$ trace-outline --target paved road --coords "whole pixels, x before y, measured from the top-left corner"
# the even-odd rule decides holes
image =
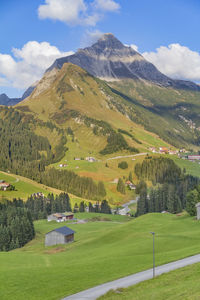
[[[87,290],[81,292],[67,297],[62,300],[94,300],[108,292],[110,289],[125,288],[134,285],[138,283],[152,278],[152,269],[151,269],[131,275],[114,281],[103,284]],[[193,256],[180,260],[170,263],[157,267],[156,268],[156,276],[163,274],[176,269],[181,268],[185,266],[200,262],[200,254]]]
[[[122,205],[122,207],[125,207],[123,208],[128,207],[129,207],[129,205],[133,204],[138,202],[139,196],[137,196],[136,199],[132,200],[131,200],[128,202]]]
[[[130,155],[122,156],[118,156],[106,159],[108,160],[106,161],[113,160],[124,158],[128,158],[140,156],[147,155],[147,153],[138,153],[140,154]]]

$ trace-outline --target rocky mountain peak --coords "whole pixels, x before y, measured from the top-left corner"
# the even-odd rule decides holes
[[[56,69],[61,69],[64,63],[70,62],[84,69],[89,73],[94,76],[107,81],[111,81],[127,79],[140,80],[144,80],[160,86],[181,89],[200,90],[200,87],[194,83],[186,81],[174,80],[163,74],[151,63],[145,60],[143,56],[130,47],[126,46],[122,43],[111,33],[103,34],[98,41],[90,47],[80,49],[74,54],[70,56],[57,59],[47,71],[48,72],[55,68]]]
[[[98,41],[92,46],[93,48],[100,47],[102,50],[106,48],[115,49],[123,49],[125,46],[111,33],[107,33],[103,35],[102,34],[102,38],[101,36]]]

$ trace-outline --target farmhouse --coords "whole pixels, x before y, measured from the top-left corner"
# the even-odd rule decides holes
[[[41,192],[36,192],[38,193],[34,193],[30,195],[35,198],[40,198],[40,197],[44,198],[45,197],[43,193]]]
[[[86,157],[86,161],[93,162],[91,163],[98,161],[93,157]]]
[[[165,147],[160,147],[159,150],[160,153],[162,154],[166,154],[170,151]]]
[[[200,155],[188,155],[188,160],[195,161],[196,160],[200,160]]]
[[[74,241],[74,235],[75,231],[65,226],[60,228],[59,228],[52,230],[54,231],[48,232],[45,236],[45,246],[50,246],[60,244],[66,244]]]
[[[6,191],[8,187],[9,189],[10,185],[10,184],[2,180],[0,182],[0,190]]]
[[[74,214],[70,212],[68,213],[55,213],[48,216],[47,220],[50,221],[62,222],[73,219],[74,218]]]
[[[130,189],[131,190],[135,190],[136,188],[136,187],[131,181],[127,181],[126,183],[126,187],[127,185]]]

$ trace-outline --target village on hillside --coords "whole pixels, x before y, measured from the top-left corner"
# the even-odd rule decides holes
[[[187,150],[183,148],[178,150],[172,150],[166,147],[160,147],[158,148],[154,147],[150,147],[149,150],[153,153],[162,154],[177,155],[179,158],[187,160],[194,162],[200,162],[200,154],[198,153],[194,153]]]

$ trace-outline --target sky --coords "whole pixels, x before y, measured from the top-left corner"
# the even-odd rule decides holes
[[[137,49],[146,59],[155,64],[158,69],[170,77],[200,82],[200,54],[199,43],[200,21],[200,0],[105,0],[36,0],[32,1],[22,0],[0,0],[0,94],[5,93],[10,97],[20,97],[26,88],[41,78],[46,69],[59,57],[70,55],[78,49],[91,45],[104,33],[111,32],[123,43]]]

